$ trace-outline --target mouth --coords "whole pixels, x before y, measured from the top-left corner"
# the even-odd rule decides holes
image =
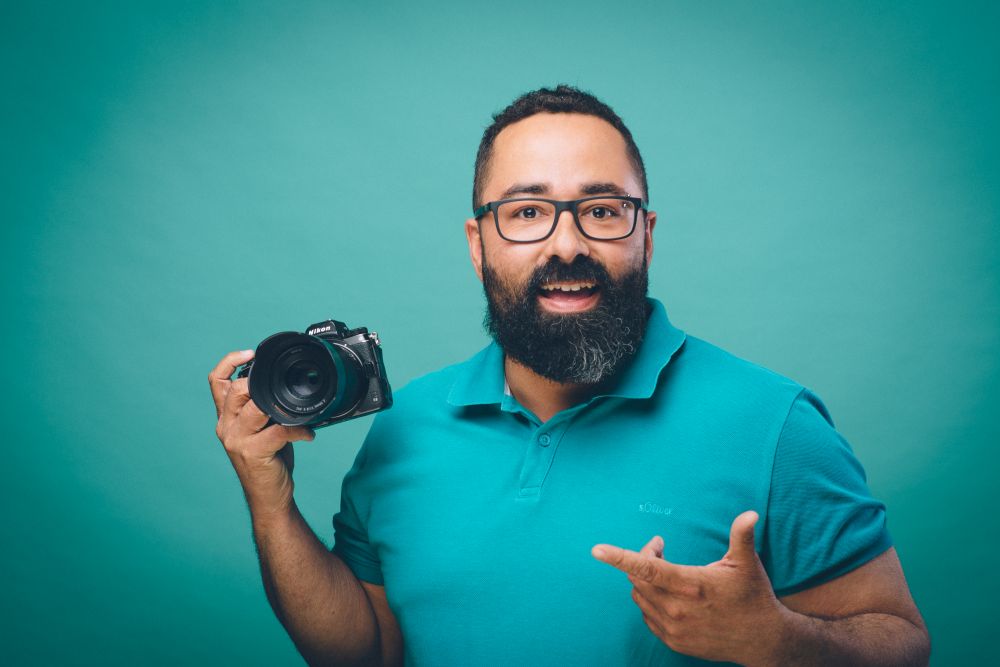
[[[538,290],[539,294],[538,299],[540,304],[547,310],[558,312],[575,312],[587,310],[595,306],[600,298],[600,289],[596,283],[591,281],[546,282]]]

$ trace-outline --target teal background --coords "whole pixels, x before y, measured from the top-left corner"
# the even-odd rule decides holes
[[[1000,229],[998,223],[1000,48],[994,34],[1000,13],[995,3],[532,3],[4,3],[0,12],[0,226],[3,524],[0,660],[7,664],[297,664],[301,662],[263,597],[240,487],[213,432],[214,414],[205,377],[223,353],[331,315],[379,331],[394,385],[470,355],[483,345],[481,289],[470,266],[461,224],[469,211],[474,152],[489,117],[526,89],[566,82],[594,91],[624,116],[646,158],[653,208],[660,213],[650,285],[678,327],[806,384],[821,396],[868,471],[871,488],[889,507],[889,524],[915,597],[933,632],[935,665],[975,664],[989,660],[998,584],[996,569],[997,392],[1000,387]],[[297,498],[309,522],[329,541],[341,481],[370,423],[367,418],[321,431],[316,441],[297,447]]]

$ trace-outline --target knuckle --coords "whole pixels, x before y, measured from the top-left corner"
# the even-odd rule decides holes
[[[244,436],[233,436],[228,439],[226,445],[226,450],[229,456],[244,467],[252,466],[255,461],[255,453],[258,449],[251,440]]]
[[[643,620],[651,632],[666,643],[667,637],[664,627],[654,619],[647,614],[643,612]]]
[[[237,450],[237,438],[233,437],[226,429],[220,428],[217,432],[219,438],[222,443],[225,450],[229,452],[233,452]]]
[[[683,636],[674,628],[668,623],[666,623],[661,626],[661,636],[666,644],[672,649],[679,652],[683,652],[681,649],[686,647]]]

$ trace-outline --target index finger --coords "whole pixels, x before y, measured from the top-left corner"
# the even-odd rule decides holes
[[[221,413],[230,379],[237,367],[252,359],[254,354],[254,350],[243,350],[228,353],[208,375],[208,379],[218,417]]]
[[[683,567],[669,562],[661,558],[656,558],[611,545],[600,544],[593,547],[592,554],[595,558],[639,579],[667,589],[681,582],[683,575]]]

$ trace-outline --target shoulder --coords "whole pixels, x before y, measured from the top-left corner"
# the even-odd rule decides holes
[[[798,395],[807,390],[802,384],[793,379],[729,352],[703,339],[687,334],[682,347],[667,366],[663,380],[666,386],[675,385],[677,390],[689,393],[701,400],[729,406],[745,405],[748,409],[757,410],[767,407],[787,411]]]
[[[470,367],[480,357],[480,352],[470,358],[415,377],[408,380],[399,389],[394,391],[394,404],[393,409],[402,408],[398,412],[424,408],[447,403],[450,393],[458,380],[465,377],[471,372]]]
[[[790,378],[758,364],[738,356],[704,339],[688,334],[685,339],[682,362],[698,372],[710,373],[717,377],[739,381],[763,384],[785,385],[801,389],[802,385]]]

